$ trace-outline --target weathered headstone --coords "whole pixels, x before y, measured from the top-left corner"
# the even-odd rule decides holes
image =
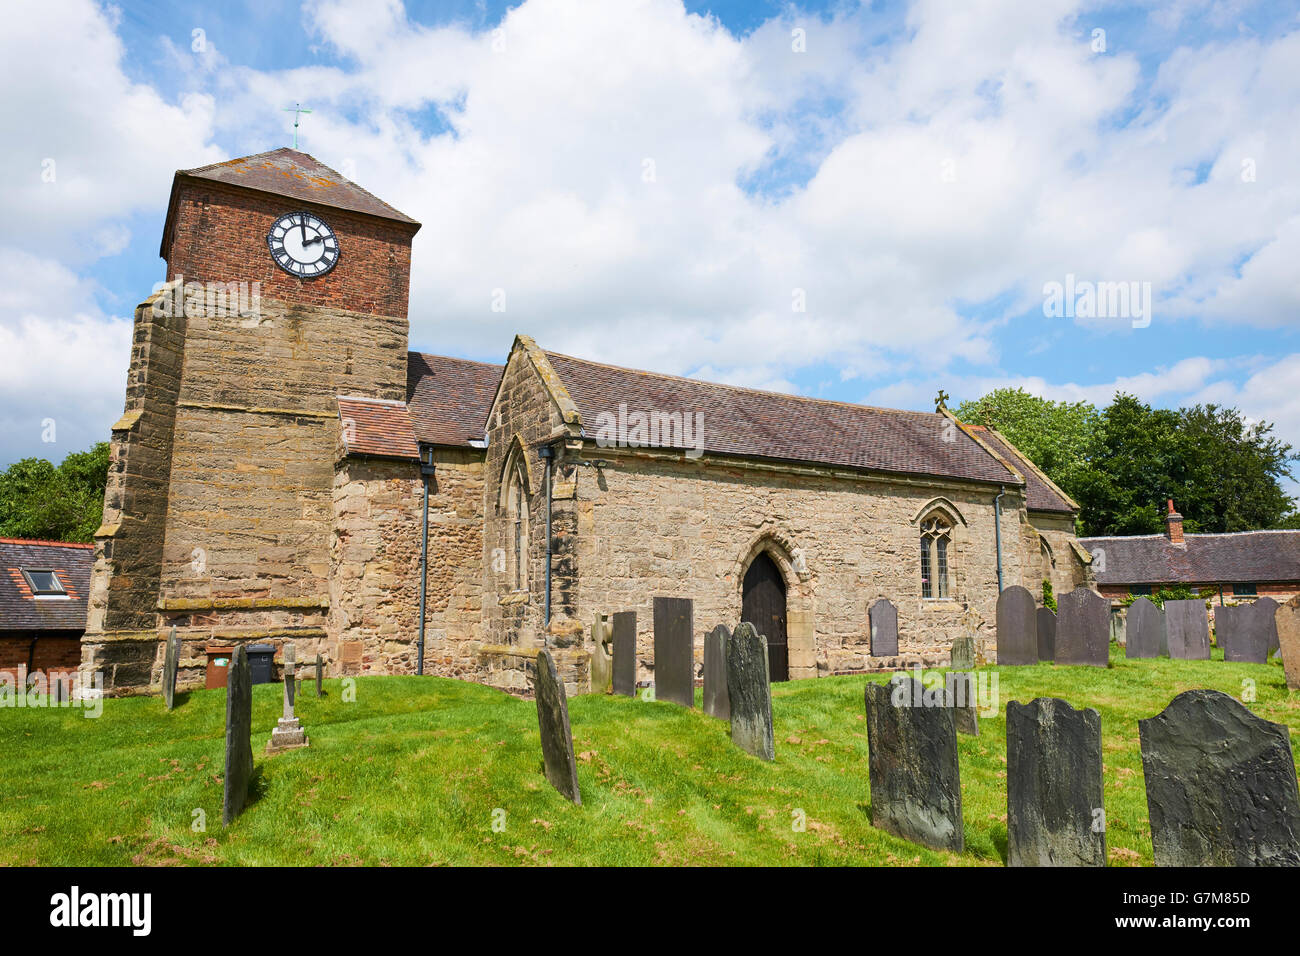
[[[315,679],[316,695],[318,699],[323,696],[322,682],[323,676],[323,662],[322,655],[318,653],[315,660]]]
[[[612,677],[612,657],[609,650],[609,634],[605,624],[605,616],[600,613],[595,613],[591,633],[593,646],[590,661],[590,689],[593,694],[606,694],[610,692]]]
[[[731,736],[734,744],[754,756],[770,761],[775,757],[768,651],[766,639],[749,622],[741,622],[726,643],[727,690],[729,699]]]
[[[1039,697],[1028,704],[1007,703],[1008,866],[1106,866],[1106,852],[1100,715],[1092,708],[1076,710],[1063,699]]]
[[[223,825],[228,826],[242,811],[247,801],[249,787],[253,773],[253,758],[251,742],[251,672],[246,650],[241,643],[231,657],[227,675],[226,706],[225,762],[223,792]]]
[[[1080,587],[1059,598],[1055,652],[1055,663],[1067,665],[1107,666],[1109,661],[1110,610],[1108,601],[1092,590]]]
[[[950,649],[950,666],[957,670],[969,670],[975,666],[975,639],[969,635],[954,639]]]
[[[1138,597],[1128,609],[1127,626],[1126,658],[1154,658],[1168,655],[1168,644],[1164,611],[1146,597]]]
[[[624,611],[613,613],[613,649],[612,690],[614,694],[632,697],[636,692],[636,636],[637,628],[635,611]]]
[[[535,691],[545,775],[549,782],[564,796],[575,804],[581,804],[565,688],[560,678],[549,650],[539,651],[536,663]]]
[[[973,736],[979,736],[978,706],[975,674],[970,672],[948,671],[945,676],[945,685],[949,706],[953,707],[956,732]]]
[[[1292,690],[1300,689],[1300,594],[1279,605],[1275,613],[1275,619],[1286,680],[1288,688]]]
[[[1125,613],[1120,609],[1108,609],[1108,627],[1109,635],[1108,640],[1120,646],[1125,646],[1127,641],[1127,619]]]
[[[725,720],[730,719],[730,701],[728,687],[727,652],[727,643],[731,634],[725,626],[719,625],[705,636],[703,662],[703,705],[705,712],[711,716]]]
[[[947,706],[944,688],[936,688],[927,701],[924,685],[912,677],[899,674],[888,684],[867,682],[865,693],[869,758],[869,772],[873,825],[904,839],[940,849],[962,852],[964,845],[956,732],[953,709]]]
[[[694,705],[693,603],[691,599],[655,596],[653,600],[655,698],[676,703],[688,708]]]
[[[1166,631],[1169,656],[1174,659],[1210,659],[1208,619],[1204,600],[1200,599],[1164,601]]]
[[[869,612],[870,642],[870,655],[876,657],[897,656],[898,649],[897,611],[890,601],[882,598],[871,605]]]
[[[1014,585],[1005,589],[998,595],[996,608],[997,650],[997,664],[1005,666],[1030,665],[1038,662],[1036,610],[1032,594],[1025,587]]]
[[[285,643],[283,651],[283,713],[272,733],[266,749],[268,753],[272,753],[309,746],[309,740],[294,712],[297,674],[296,669],[296,649],[293,643]]]
[[[172,627],[166,642],[162,680],[162,690],[166,710],[171,711],[174,706],[180,651],[180,643],[177,637],[176,628]]]
[[[1057,617],[1056,612],[1047,607],[1039,607],[1036,612],[1037,640],[1038,660],[1042,662],[1055,661],[1055,656]]]
[[[1216,641],[1224,653],[1224,661],[1235,662],[1266,663],[1273,643],[1277,635],[1275,618],[1276,602],[1264,597],[1253,603],[1233,606],[1221,606],[1215,609],[1215,627]],[[1264,606],[1260,601],[1269,601]]]
[[[1138,722],[1155,865],[1160,866],[1300,866],[1300,796],[1287,726],[1259,718],[1232,697],[1217,691],[1202,689],[1180,693],[1161,714]]]

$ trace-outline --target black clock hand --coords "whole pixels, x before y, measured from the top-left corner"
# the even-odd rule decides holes
[[[305,228],[305,219],[300,225],[303,244],[307,243]]]

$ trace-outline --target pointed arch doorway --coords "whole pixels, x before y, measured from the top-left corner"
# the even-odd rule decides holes
[[[786,585],[779,569],[766,552],[759,552],[753,559],[744,575],[742,590],[742,620],[750,623],[767,639],[770,675],[772,682],[789,680],[788,644],[786,622]]]

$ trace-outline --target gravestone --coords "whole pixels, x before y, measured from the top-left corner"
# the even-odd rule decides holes
[[[535,688],[540,737],[546,778],[561,794],[575,804],[581,804],[565,688],[559,676],[550,652],[544,649],[537,655]]]
[[[1262,598],[1253,603],[1234,606],[1221,606],[1215,609],[1215,629],[1217,642],[1224,653],[1224,661],[1237,662],[1266,663],[1277,636],[1275,613],[1277,605],[1272,599]]]
[[[1155,864],[1159,866],[1221,866],[1300,865],[1300,796],[1287,726],[1259,718],[1232,697],[1217,691],[1203,689],[1181,692],[1161,714],[1138,722]]]
[[[1051,608],[1039,607],[1036,614],[1038,661],[1043,662],[1054,661],[1055,657],[1057,615]]]
[[[890,601],[883,598],[873,603],[869,610],[870,640],[870,655],[876,657],[896,656],[898,652],[897,611]]]
[[[716,718],[724,720],[730,719],[730,701],[728,687],[727,652],[727,643],[731,634],[725,626],[719,625],[705,636],[703,662],[703,706],[706,713]]]
[[[1280,605],[1275,612],[1275,620],[1287,686],[1290,690],[1300,689],[1300,594]]]
[[[974,736],[979,736],[978,704],[975,677],[975,673],[951,671],[945,674],[945,687],[949,706],[953,707],[955,728],[958,733]]]
[[[970,636],[955,638],[950,649],[950,666],[956,670],[969,670],[975,666],[975,639]]]
[[[225,757],[222,824],[227,827],[242,811],[246,803],[253,772],[253,759],[251,743],[251,672],[245,647],[241,643],[231,657],[227,675]]]
[[[693,604],[692,599],[655,596],[653,600],[653,624],[655,699],[673,702],[689,708],[694,706],[694,689]]]
[[[1122,646],[1127,643],[1127,623],[1126,616],[1121,612],[1110,610],[1108,624],[1109,634],[1108,640]]]
[[[725,643],[726,657],[727,688],[730,710],[731,737],[734,744],[754,756],[771,762],[775,758],[768,650],[765,637],[758,634],[752,624],[743,621]]]
[[[1154,658],[1168,655],[1168,644],[1164,611],[1146,597],[1139,597],[1129,608],[1127,618],[1127,627],[1126,658]]]
[[[1174,659],[1210,659],[1208,620],[1204,599],[1197,599],[1164,601],[1168,655]]]
[[[315,662],[315,679],[316,695],[318,699],[323,696],[322,684],[323,672],[323,662],[322,655],[318,652]]]
[[[172,627],[166,642],[162,681],[162,690],[166,710],[171,711],[174,706],[180,651],[180,643],[176,634],[176,628]]]
[[[612,659],[609,649],[610,636],[605,624],[605,615],[596,612],[593,622],[591,634],[593,647],[590,660],[590,689],[593,694],[606,694],[610,692],[612,676]]]
[[[1007,721],[1008,866],[1106,866],[1106,857],[1100,713],[1093,709],[1075,709],[1063,699],[1038,698],[1027,704],[1008,702]]]
[[[1016,585],[1004,589],[998,596],[996,608],[997,652],[997,664],[1005,666],[1034,665],[1038,660],[1036,610],[1032,594],[1024,587]]]
[[[636,692],[636,611],[624,611],[613,614],[613,647],[612,690],[614,694],[632,697]]]
[[[873,825],[902,838],[935,848],[961,853],[964,847],[956,732],[953,711],[942,698],[938,706],[926,706],[924,686],[913,677],[898,674],[888,684],[866,683],[865,696],[869,757],[869,775]]]
[[[272,733],[266,749],[268,753],[276,753],[284,750],[295,749],[309,746],[309,740],[294,712],[297,674],[296,669],[296,649],[293,643],[285,643],[283,651],[283,713]]]
[[[1055,660],[1057,664],[1107,667],[1109,660],[1110,611],[1109,601],[1090,589],[1081,587],[1059,597],[1055,649]]]

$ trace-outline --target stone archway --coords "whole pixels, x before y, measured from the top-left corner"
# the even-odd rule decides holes
[[[787,627],[787,589],[781,573],[766,551],[761,551],[753,558],[742,579],[742,620],[751,623],[767,640],[770,678],[771,682],[783,682],[789,680],[789,669]]]
[[[736,607],[743,612],[745,578],[758,556],[764,554],[778,572],[785,589],[785,617],[788,679],[804,679],[818,676],[815,631],[814,573],[809,566],[808,555],[791,537],[778,529],[769,526],[759,531],[741,553],[733,566],[731,579],[734,583]]]

